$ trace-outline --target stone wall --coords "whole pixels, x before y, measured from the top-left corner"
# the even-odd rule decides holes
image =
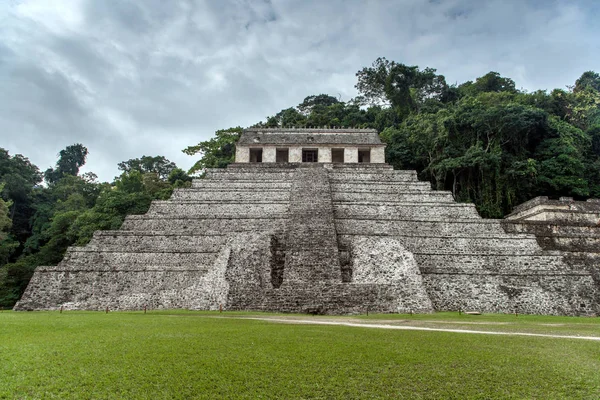
[[[332,148],[344,149],[344,163],[358,163],[358,146],[339,145],[326,145],[286,146],[242,146],[240,145],[236,147],[236,154],[235,158],[236,162],[241,164],[250,163],[250,148],[259,148],[263,150],[262,155],[262,163],[276,163],[276,150],[279,148],[288,149],[289,153],[288,163],[302,163],[302,149],[318,149],[318,163],[332,163]],[[374,164],[381,164],[385,163],[385,148],[381,145],[364,149],[370,149],[370,159],[369,163]]]
[[[321,146],[319,147],[318,148],[318,162],[321,163],[330,163],[332,162],[332,158],[331,147],[327,147]]]
[[[596,199],[590,199],[584,202],[580,201],[575,201],[571,198],[561,198],[557,200],[550,200],[546,197],[538,197],[515,208],[514,212],[503,221],[502,226],[507,233],[516,234],[532,234],[541,248],[547,251],[561,254],[573,273],[579,274],[588,286],[600,287],[600,202]],[[574,299],[580,299],[579,307],[586,310],[591,314],[599,314],[597,303],[600,303],[600,290],[596,290],[596,295],[591,297],[584,295],[571,294]],[[563,291],[572,291],[582,290],[583,282],[577,287],[560,288]],[[557,281],[561,278],[558,274]],[[560,273],[566,273],[563,269]]]
[[[385,148],[383,147],[373,147],[371,150],[371,163],[385,163]]]
[[[292,163],[298,163],[302,162],[302,148],[300,147],[290,147],[289,150],[289,162]]]
[[[395,171],[385,164],[240,164],[219,170],[208,170],[205,179],[194,181],[192,188],[176,190],[169,201],[155,201],[146,215],[127,216],[121,230],[98,232],[87,246],[70,248],[61,263],[54,267],[39,267],[16,309],[120,309],[169,308],[255,310],[333,314],[373,312],[430,312],[434,310],[466,310],[571,315],[600,315],[599,233],[592,227],[480,219],[473,205],[454,203],[450,192],[432,191],[428,182],[418,182],[415,171]]]
[[[249,163],[250,160],[249,155],[249,148],[246,146],[237,145],[236,148],[236,153],[235,158],[236,162],[241,163]]]
[[[344,150],[344,163],[358,163],[358,148],[356,147],[345,147]]]
[[[567,224],[600,225],[600,199],[589,199],[586,201],[576,201],[571,197],[562,197],[558,200],[552,200],[542,195],[517,206],[510,215],[505,218],[510,221],[543,222],[555,222]]]
[[[276,147],[272,146],[263,146],[262,162],[267,163],[272,163],[276,162]]]

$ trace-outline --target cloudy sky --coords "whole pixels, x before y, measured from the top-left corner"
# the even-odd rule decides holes
[[[600,71],[600,2],[593,0],[488,0],[304,0],[300,1],[284,0],[171,0],[0,0],[0,147],[26,155],[43,170],[55,163],[57,153],[69,144],[83,143],[90,151],[85,171],[95,171],[103,181],[117,176],[117,162],[146,155],[163,155],[187,170],[195,160],[180,150],[212,136],[215,130],[235,126],[249,126],[282,109],[299,104],[306,95],[325,93],[347,100],[355,96],[355,73],[381,56],[404,64],[434,67],[452,83],[471,80],[492,70],[514,79],[518,87],[528,90],[562,88],[573,83],[586,70]]]

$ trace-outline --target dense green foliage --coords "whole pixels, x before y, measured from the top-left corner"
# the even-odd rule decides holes
[[[205,168],[224,168],[230,163],[234,162],[235,156],[235,144],[239,138],[244,128],[240,127],[221,130],[216,131],[215,137],[207,141],[201,142],[195,146],[190,146],[183,150],[184,153],[189,155],[202,154],[201,159],[192,166],[188,173],[202,172]]]
[[[445,399],[597,399],[600,395],[600,347],[596,341],[541,337],[487,335],[444,332],[373,329],[343,326],[303,325],[230,318],[230,314],[187,312],[110,313],[94,312],[55,312],[25,313],[3,312],[0,316],[0,394],[0,398],[153,399],[205,399],[222,398],[277,399],[313,398],[336,399],[380,398]],[[463,325],[472,330],[547,331],[565,335],[598,333],[598,320],[581,318],[502,316],[461,317],[447,314],[430,316],[399,316],[399,324],[451,328]]]
[[[46,185],[42,187],[42,173],[22,155],[11,156],[4,148],[0,150],[0,308],[12,306],[20,297],[36,267],[42,265],[55,265],[61,260],[68,246],[86,244],[91,238],[94,231],[104,229],[118,229],[126,215],[146,213],[152,199],[168,199],[174,187],[189,186],[191,178],[173,163],[161,156],[129,160],[118,165],[123,173],[111,183],[99,183],[93,173],[78,174],[80,167],[84,165],[88,150],[82,144],[75,144],[60,152],[55,168],[50,168],[43,174]]]
[[[456,86],[448,85],[444,77],[431,68],[420,69],[380,58],[357,73],[357,97],[346,103],[325,94],[307,97],[299,106],[287,108],[257,124],[266,127],[312,127],[335,126],[377,129],[387,145],[386,161],[399,169],[416,169],[421,179],[431,181],[435,189],[450,190],[458,201],[474,202],[483,217],[500,218],[510,212],[514,206],[539,195],[572,196],[578,199],[600,196],[600,74],[591,71],[585,72],[569,90],[537,91],[530,93],[518,90],[513,80],[494,72]],[[235,138],[218,131],[217,137],[185,150],[188,154],[201,153],[202,157],[193,170],[225,166],[233,160]]]
[[[12,205],[12,201],[5,201],[0,196],[0,244],[4,244],[7,239],[8,239],[10,230],[12,226],[12,221],[10,217],[9,211],[9,207]],[[11,250],[7,247],[0,247],[0,262],[4,261],[5,263],[8,254]],[[0,194],[3,190],[5,185],[0,183]],[[8,245],[8,242],[5,244]]]

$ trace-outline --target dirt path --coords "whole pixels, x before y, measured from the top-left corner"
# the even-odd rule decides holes
[[[482,330],[459,329],[445,328],[435,328],[419,326],[399,325],[390,325],[389,323],[357,322],[352,322],[348,320],[317,319],[292,317],[224,317],[226,318],[247,319],[292,324],[329,325],[382,329],[445,332],[473,334],[503,335],[506,336],[523,336],[552,338],[585,340],[600,341],[600,337],[592,336],[561,335],[537,333],[515,332],[486,331]],[[397,321],[401,323],[407,321]]]

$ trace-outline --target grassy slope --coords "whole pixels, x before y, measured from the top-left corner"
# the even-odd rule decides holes
[[[285,325],[260,321],[208,318],[209,313],[55,313],[0,313],[0,398],[166,398],[392,398],[543,398],[600,399],[600,343],[580,340],[459,334],[439,332],[397,331],[335,326]],[[593,319],[569,319],[542,317],[544,323],[593,324],[600,325]],[[482,316],[490,322],[504,322],[505,316]],[[430,319],[451,320],[451,315],[441,315]],[[518,321],[527,326],[527,317]],[[539,317],[528,317],[536,324]]]

